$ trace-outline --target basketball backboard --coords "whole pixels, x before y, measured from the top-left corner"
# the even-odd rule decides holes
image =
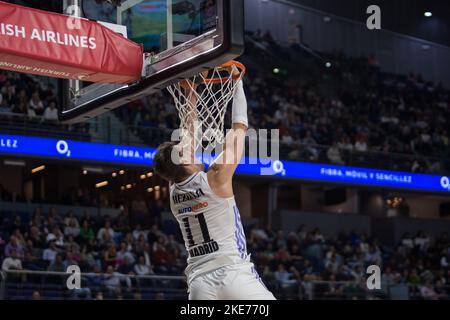
[[[69,123],[84,121],[105,112],[160,90],[181,79],[187,78],[231,60],[241,55],[244,47],[244,31],[243,0],[64,0],[64,9],[66,13],[83,17],[101,22],[132,40],[143,45],[145,50],[142,77],[140,81],[128,85],[106,84],[90,84],[75,80],[65,81],[65,103],[59,114],[61,121]]]

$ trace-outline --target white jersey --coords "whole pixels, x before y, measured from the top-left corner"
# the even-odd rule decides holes
[[[186,274],[189,283],[198,275],[226,266],[249,262],[246,245],[246,240],[240,216],[234,197],[228,198],[222,198],[216,195],[209,186],[206,173],[202,171],[194,174],[184,181],[170,186],[170,202],[172,212],[180,225],[186,248],[189,254],[187,263]]]

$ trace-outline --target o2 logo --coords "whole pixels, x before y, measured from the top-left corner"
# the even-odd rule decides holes
[[[281,174],[283,176],[287,175],[286,174],[286,170],[284,168],[284,164],[279,160],[273,161],[272,168],[275,174]]]
[[[267,176],[271,176],[281,174],[279,175],[284,176],[286,175],[286,171],[284,168],[284,164],[279,160],[274,160],[276,161],[271,161],[271,166],[269,167],[261,167],[260,170],[260,175]]]
[[[447,190],[448,191],[450,191],[450,179],[448,178],[449,177],[443,176],[440,181],[441,187]]]
[[[67,142],[63,140],[61,140],[56,143],[56,149],[59,154],[64,156],[69,157],[71,156],[71,152],[69,148],[69,146]]]

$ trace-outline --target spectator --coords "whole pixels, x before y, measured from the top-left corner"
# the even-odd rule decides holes
[[[442,256],[440,260],[440,266],[444,269],[448,269],[450,266],[450,251],[445,251],[444,249]]]
[[[428,281],[424,284],[426,285],[421,286],[420,291],[421,296],[426,300],[438,300],[440,297],[440,295],[436,293],[436,292],[432,286],[430,281]]]
[[[143,252],[138,253],[143,256],[145,260],[145,264],[151,267],[151,253],[152,255],[150,244],[147,242],[144,248]]]
[[[66,267],[65,265],[61,254],[56,254],[54,259],[53,260],[49,260],[51,261],[48,268],[48,271],[57,272],[66,272]]]
[[[33,110],[36,115],[42,115],[44,111],[44,106],[39,96],[39,92],[37,91],[35,91],[32,95],[31,99],[29,102],[29,107],[32,111]]]
[[[269,238],[267,234],[263,228],[262,229],[260,224],[255,224],[257,225],[253,228],[252,229],[251,235],[257,239],[260,239],[264,241],[268,241],[269,239]]]
[[[139,262],[134,266],[134,271],[137,275],[144,276],[149,275],[154,273],[152,269],[150,264],[147,264],[146,260],[144,256],[140,256],[139,258]]]
[[[15,250],[12,250],[9,256],[3,260],[2,266],[2,270],[4,271],[17,270],[23,270],[22,265],[22,263]]]
[[[132,234],[134,239],[135,240],[137,240],[141,237],[139,236],[143,236],[146,237],[146,233],[141,229],[141,225],[140,224],[136,224],[135,230],[134,230]]]
[[[88,286],[94,290],[97,290],[102,288],[103,286],[104,276],[102,275],[102,271],[101,267],[97,264],[95,264],[93,268],[93,274],[86,277]]]
[[[402,238],[401,244],[406,247],[412,249],[414,246],[414,242],[410,236],[409,233],[405,233]]]
[[[140,224],[141,225],[145,223],[145,218],[148,212],[148,208],[147,205],[141,196],[137,196],[132,202],[132,211],[134,219],[136,224]]]
[[[19,102],[19,104],[23,106],[24,113],[28,116],[28,117],[33,118],[37,116],[35,110],[31,108],[30,108],[28,104],[24,102]]]
[[[133,255],[130,250],[129,251],[127,245],[125,242],[121,242],[119,252],[117,252],[117,260],[119,264],[121,264],[126,260],[127,260],[132,264],[134,264],[135,260],[134,256]]]
[[[78,220],[73,211],[70,211],[64,219],[64,224],[65,226],[69,226],[70,224],[70,222],[74,222],[74,225],[79,228],[79,224]]]
[[[77,237],[80,233],[80,228],[77,226],[76,221],[77,220],[72,219],[68,222],[70,223],[65,227],[64,231],[64,235],[68,237],[68,236]]]
[[[363,152],[367,152],[368,148],[367,144],[365,140],[362,136],[358,136],[354,146],[355,151],[363,153]]]
[[[116,249],[115,244],[111,244],[108,249],[104,252],[104,259],[105,266],[113,266],[114,268],[117,266],[118,262]]]
[[[10,254],[14,251],[16,255],[19,259],[22,259],[24,256],[24,249],[22,244],[20,244],[16,236],[12,235],[10,238],[10,242],[5,246],[4,253],[6,257],[8,257],[12,255]]]
[[[71,236],[70,235],[67,239],[67,240],[65,243],[64,249],[69,252],[73,252],[75,254],[79,254],[80,252],[80,246],[76,240],[75,242],[75,237]]]
[[[57,247],[61,248],[64,247],[64,236],[59,227],[53,227],[52,231],[51,232],[47,234],[47,239],[46,237],[47,242],[53,241]]]
[[[89,240],[91,240],[95,238],[95,232],[92,226],[90,225],[89,220],[83,220],[82,227],[81,226],[79,235],[83,242],[89,242]]]
[[[49,120],[58,120],[58,110],[54,101],[53,101],[49,103],[49,105],[45,110],[43,115],[44,119]]]
[[[332,146],[328,149],[327,154],[328,159],[331,163],[341,165],[345,164],[341,157],[340,150],[336,142],[333,142]]]
[[[64,261],[63,262],[64,270],[67,270],[68,267],[73,266],[78,266],[78,262],[75,258],[74,254],[73,253],[69,251],[70,252],[66,252],[66,257]]]
[[[34,225],[30,227],[30,229],[29,238],[35,248],[42,249],[43,249],[46,247],[46,243],[43,237],[41,232],[38,227],[39,226]]]
[[[24,258],[22,262],[23,268],[29,270],[42,270],[42,260],[40,259],[41,249],[34,248],[33,244],[31,240],[28,240]]]
[[[352,152],[354,150],[354,146],[351,143],[347,135],[345,135],[338,144],[338,148],[344,151],[348,152]]]
[[[43,251],[42,259],[50,262],[54,261],[58,252],[55,241],[50,241],[49,245],[50,246]]]
[[[374,245],[370,245],[369,248],[368,252],[366,252],[365,256],[365,260],[367,264],[371,264],[380,266],[382,262],[381,259],[381,254],[378,248]]]
[[[134,272],[133,264],[129,258],[127,257],[125,257],[123,262],[117,269],[118,272],[124,275],[132,275],[136,274]]]
[[[109,294],[114,295],[112,296],[117,295],[121,293],[121,279],[120,274],[114,271],[114,270],[113,266],[109,265],[107,268],[106,273],[104,276],[103,284],[108,291]]]
[[[418,250],[425,251],[426,251],[429,245],[430,239],[423,233],[425,232],[419,232],[415,238],[414,239],[414,245],[420,249]]]
[[[61,217],[55,207],[53,207],[49,209],[48,219],[52,221],[53,223],[54,224],[59,227],[60,226],[63,224],[63,221]]]
[[[0,114],[3,113],[8,113],[12,112],[12,111],[11,107],[7,104],[7,101],[3,99],[0,103]],[[1,97],[1,92],[0,95]]]
[[[127,233],[125,232],[129,231],[130,225],[130,220],[129,213],[127,207],[123,207],[123,209],[119,215],[119,216],[116,217],[114,226],[114,230],[121,233]]]
[[[278,267],[277,271],[274,273],[275,279],[278,283],[280,286],[284,287],[289,284],[291,283],[290,276],[291,278],[291,273],[290,273],[287,271],[286,270],[284,264],[279,264]]]
[[[341,265],[335,253],[334,253],[332,254],[331,254],[330,258],[326,259],[325,262],[325,268],[329,269],[332,274],[336,273],[338,269],[339,269]]]
[[[111,225],[110,221],[106,221],[103,228],[100,229],[97,234],[97,240],[99,240],[101,242],[105,242],[105,233],[106,233],[110,236],[106,239],[113,239],[115,235],[114,231],[111,227]]]
[[[13,107],[15,106],[16,98],[16,94],[15,87],[16,86],[12,85],[9,81],[5,83],[1,90],[3,101],[5,101],[5,103],[11,107]]]
[[[158,241],[153,244],[154,262],[155,268],[157,272],[163,273],[167,273],[169,269],[168,267],[169,261],[170,259],[169,254],[166,248],[164,238],[160,237]]]

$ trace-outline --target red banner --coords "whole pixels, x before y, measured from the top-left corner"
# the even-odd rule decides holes
[[[77,79],[92,82],[117,83],[128,83],[140,79],[143,63],[143,47],[125,38],[121,35],[96,22],[55,13],[29,8],[8,3],[0,2],[0,69],[15,71],[68,79]]]

